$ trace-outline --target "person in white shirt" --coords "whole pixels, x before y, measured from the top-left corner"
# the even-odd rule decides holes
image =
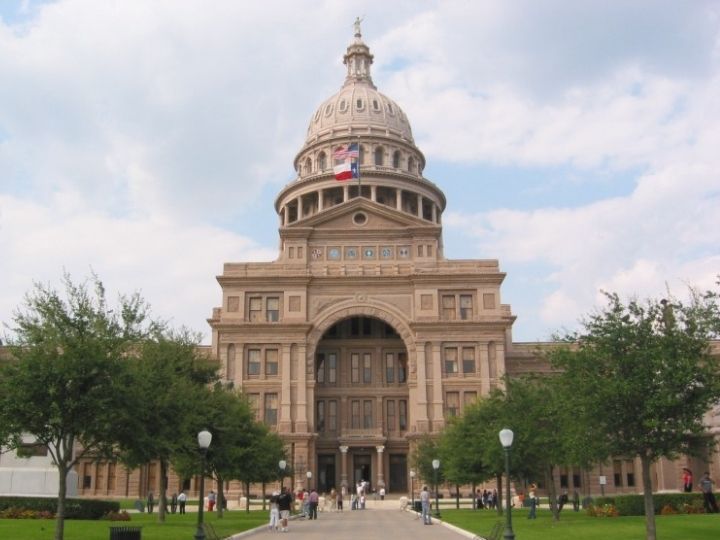
[[[421,504],[422,508],[422,514],[423,522],[426,526],[432,524],[432,520],[430,516],[430,495],[427,486],[424,486],[422,491],[420,495]]]

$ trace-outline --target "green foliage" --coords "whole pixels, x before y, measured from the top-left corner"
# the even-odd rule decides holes
[[[703,498],[701,493],[662,493],[658,494],[653,494],[653,505],[656,513],[660,513],[661,510],[666,507],[672,508],[677,513],[697,513],[696,509],[703,508]],[[641,516],[645,514],[644,505],[644,497],[641,495],[618,495],[616,496],[598,497],[595,501],[595,506],[612,505],[616,507],[620,516]]]
[[[441,458],[438,440],[425,434],[419,441],[411,456],[411,465],[417,472],[420,478],[427,484],[432,485],[434,478],[434,470],[432,466],[432,460]],[[437,473],[437,480],[439,484],[445,482],[445,468],[441,460],[441,465]]]
[[[118,512],[120,507],[118,502],[89,499],[66,499],[66,519],[99,519],[111,512]],[[11,509],[23,511],[40,512],[50,513],[54,517],[57,504],[57,498],[35,497],[0,497],[0,511]]]

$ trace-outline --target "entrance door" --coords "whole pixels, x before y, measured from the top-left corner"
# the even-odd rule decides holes
[[[372,487],[371,476],[371,456],[368,454],[355,454],[353,457],[353,473],[354,485],[356,485],[362,481],[366,481]]]
[[[326,455],[318,455],[317,490],[321,493],[323,492],[328,493],[336,487],[335,470],[336,472],[335,463],[335,454],[330,454]]]
[[[407,492],[407,457],[403,454],[389,454],[389,491],[399,493],[403,493]]]

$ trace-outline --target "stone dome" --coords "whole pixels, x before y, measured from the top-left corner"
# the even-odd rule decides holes
[[[363,41],[358,27],[356,33],[344,56],[344,63],[347,67],[347,74],[343,87],[335,94],[323,102],[311,117],[304,146],[307,147],[330,138],[367,135],[399,139],[408,144],[414,144],[410,125],[407,116],[395,102],[377,90],[371,79],[370,67],[374,59],[368,47]]]

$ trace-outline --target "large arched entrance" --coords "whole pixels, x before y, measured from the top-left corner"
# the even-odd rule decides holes
[[[384,487],[388,491],[403,492],[407,490],[407,461],[408,445],[405,436],[409,428],[408,387],[409,365],[408,351],[404,340],[392,325],[378,317],[363,315],[351,315],[334,322],[328,326],[317,342],[314,352],[314,406],[316,477],[316,488],[325,492],[345,486],[351,489],[359,482],[366,482],[371,491]]]

